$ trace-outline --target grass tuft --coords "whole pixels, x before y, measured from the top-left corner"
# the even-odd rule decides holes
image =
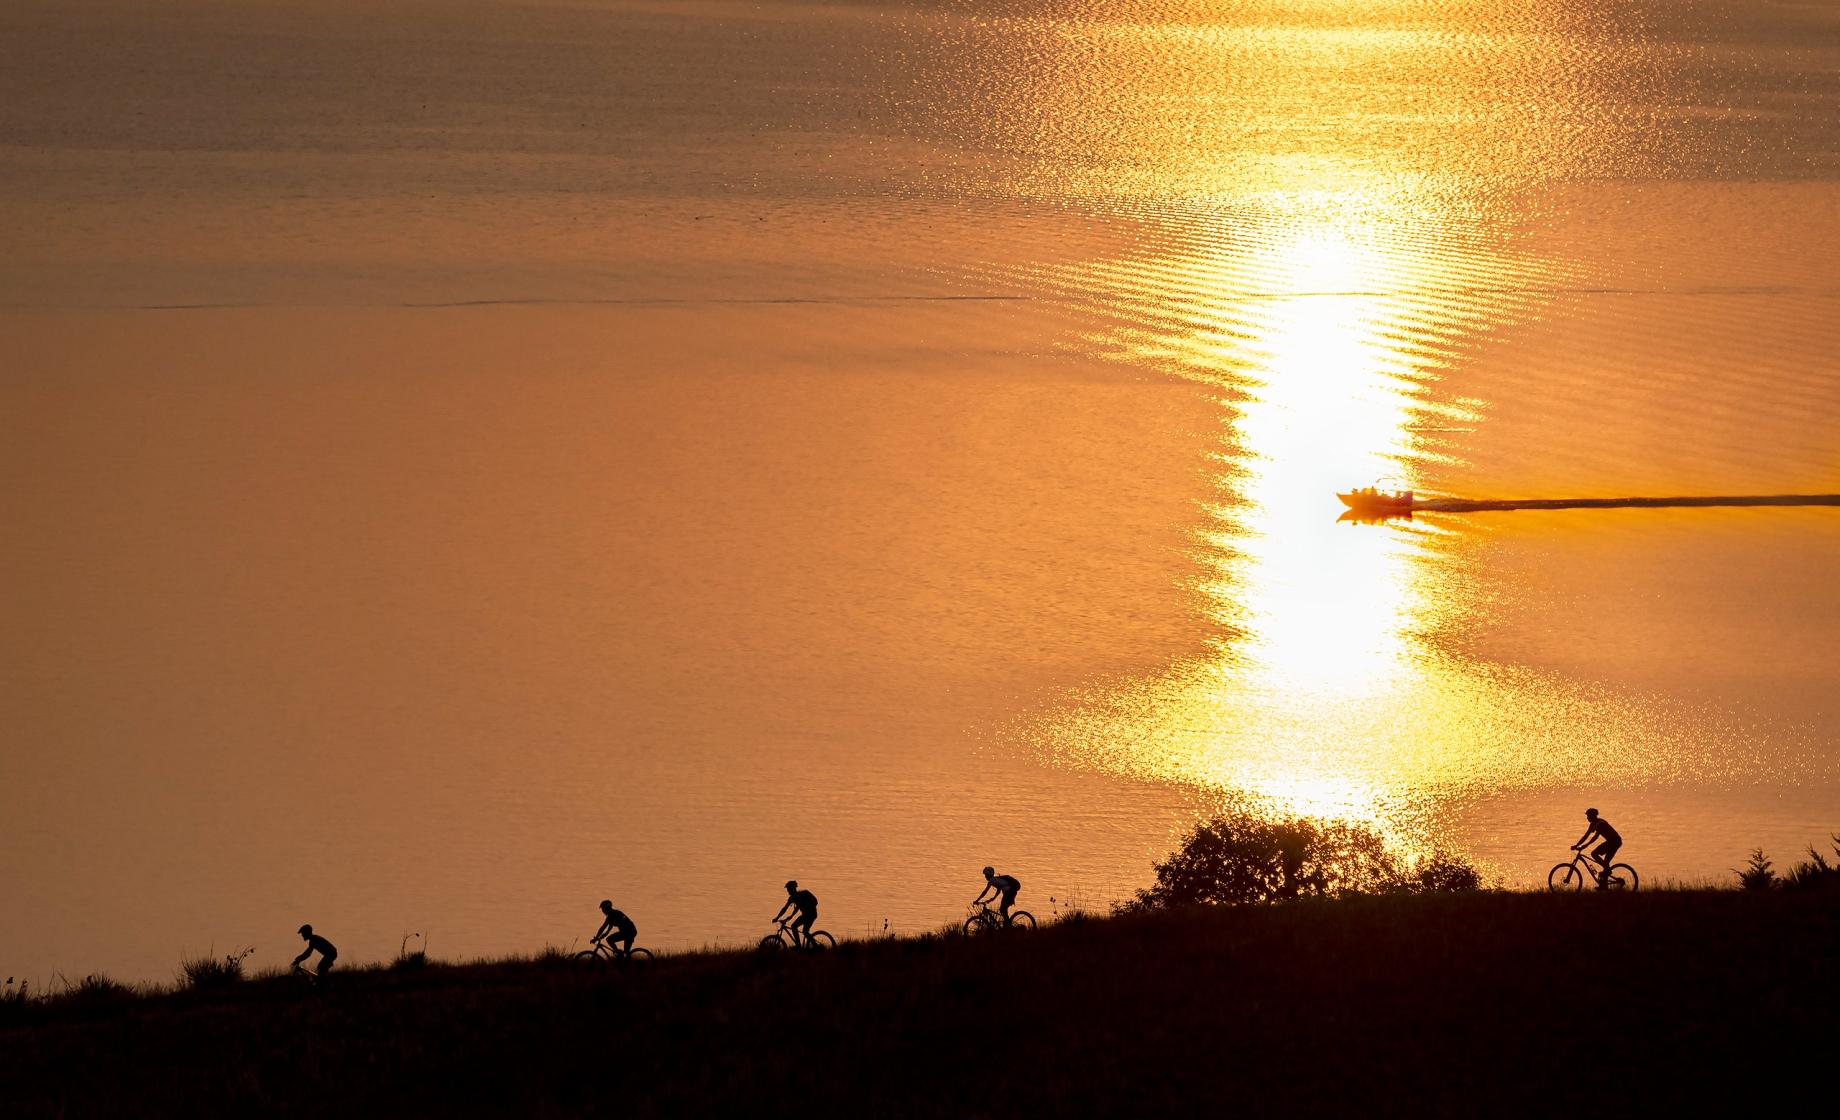
[[[0,1027],[10,1026],[25,1021],[33,1002],[28,991],[29,982],[22,979],[16,985],[13,977],[9,976],[0,992]]]
[[[62,1005],[102,1005],[123,1002],[136,996],[134,989],[115,980],[103,973],[93,973],[74,983],[59,975],[65,989],[51,997],[53,1002]]]
[[[183,985],[196,990],[210,990],[226,988],[242,982],[245,978],[244,960],[255,952],[254,947],[250,946],[233,952],[220,958],[209,954],[203,957],[183,960],[180,967],[180,979]]]
[[[574,951],[553,945],[547,945],[532,958],[532,963],[539,967],[553,969],[569,968],[573,965]]]
[[[415,971],[426,967],[428,963],[426,947],[427,941],[424,933],[404,933],[399,946],[399,955],[391,964],[392,969],[398,971]],[[408,941],[415,938],[419,943],[414,951],[408,949]]]

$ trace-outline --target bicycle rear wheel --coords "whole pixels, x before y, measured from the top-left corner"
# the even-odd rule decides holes
[[[622,958],[626,963],[638,967],[643,967],[650,964],[654,957],[650,950],[640,947],[635,947]]]
[[[810,933],[806,948],[810,952],[821,952],[835,948],[835,940],[827,931],[815,930]]]
[[[1547,883],[1550,891],[1582,890],[1585,877],[1575,863],[1568,862],[1555,865],[1549,872]]]
[[[1011,928],[1026,930],[1033,930],[1036,926],[1035,918],[1027,911],[1013,911],[1010,915],[1010,922]]]
[[[1607,874],[1606,888],[1610,890],[1624,890],[1632,892],[1638,890],[1638,879],[1636,871],[1627,864],[1617,864],[1610,867]]]

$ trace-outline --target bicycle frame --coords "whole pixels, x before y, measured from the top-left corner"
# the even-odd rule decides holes
[[[1009,928],[1009,923],[1001,911],[995,908],[987,901],[974,902],[968,913],[971,918],[990,923],[997,928]]]
[[[1562,889],[1562,884],[1553,882],[1553,877],[1563,870],[1568,870],[1570,876],[1575,876],[1581,885],[1587,878],[1603,889],[1638,889],[1638,877],[1634,868],[1626,864],[1607,863],[1582,849],[1573,849],[1573,855],[1568,863],[1557,864],[1548,874],[1548,888],[1555,890]]]
[[[604,938],[592,941],[594,952],[603,957],[615,961],[631,959],[633,950],[639,949],[635,941],[633,949],[620,949],[613,946],[610,939]]]
[[[987,902],[980,900],[972,902],[968,909],[968,916],[964,923],[963,932],[968,935],[986,932],[1000,932],[1020,929],[1029,930],[1036,928],[1036,920],[1032,914],[1020,908],[1011,909],[1006,916],[994,903],[1001,901],[1000,897]]]
[[[792,927],[794,915],[775,920],[778,935],[788,943],[790,948],[797,950],[804,950],[811,947],[811,943],[802,937],[800,933]]]
[[[1591,871],[1593,881],[1601,882],[1611,865],[1598,859],[1593,855],[1581,849],[1576,849],[1571,863],[1575,866],[1582,863],[1586,869]]]

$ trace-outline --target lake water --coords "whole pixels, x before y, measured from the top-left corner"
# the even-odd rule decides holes
[[[1840,509],[1571,509],[1434,515],[1379,525],[1338,523],[1334,491],[1389,475],[1423,492],[1484,499],[1836,492],[1840,473],[1840,8],[1750,0],[793,4],[16,1],[0,9],[0,973],[169,977],[181,954],[256,944],[255,964],[284,963],[310,920],[355,961],[390,957],[413,931],[440,957],[529,951],[586,937],[611,896],[663,950],[753,939],[797,876],[838,935],[931,929],[961,916],[987,862],[1018,875],[1037,915],[1124,898],[1196,815],[1226,796],[1375,823],[1408,848],[1457,847],[1509,885],[1534,885],[1601,807],[1647,881],[1722,881],[1760,844],[1783,863],[1840,827]]]

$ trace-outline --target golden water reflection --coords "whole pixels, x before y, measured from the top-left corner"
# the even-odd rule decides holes
[[[1409,468],[1411,409],[1407,368],[1386,338],[1392,323],[1380,298],[1370,293],[1376,256],[1342,229],[1302,228],[1253,264],[1277,290],[1311,293],[1269,302],[1251,350],[1245,397],[1230,414],[1228,439],[1246,468],[1231,487],[1237,500],[1218,509],[1221,527],[1209,533],[1227,579],[1210,588],[1217,603],[1232,605],[1245,634],[1233,650],[1256,681],[1321,696],[1371,697],[1388,688],[1402,658],[1401,637],[1423,605],[1410,578],[1409,544],[1390,534],[1341,534],[1341,540],[1324,539],[1335,528],[1321,517],[1323,496],[1351,483]]]
[[[1404,843],[1444,840],[1439,822],[1453,800],[1617,776],[1706,775],[1716,752],[1656,707],[1526,670],[1471,662],[1452,650],[1449,638],[1486,615],[1463,571],[1480,560],[1450,534],[1424,521],[1365,526],[1338,523],[1334,492],[1386,476],[1418,489],[1451,454],[1449,433],[1483,422],[1473,406],[1438,393],[1439,370],[1495,327],[1525,314],[1530,264],[1439,227],[1435,208],[1400,214],[1397,199],[1290,199],[1250,223],[1251,234],[1202,240],[1202,248],[1141,262],[1111,261],[1080,283],[1115,291],[1115,333],[1098,341],[1123,361],[1157,366],[1217,388],[1222,411],[1217,493],[1197,534],[1205,572],[1199,587],[1214,653],[1151,679],[1088,695],[1052,720],[1044,738],[1065,761],[1254,796],[1286,811],[1374,821]]]

